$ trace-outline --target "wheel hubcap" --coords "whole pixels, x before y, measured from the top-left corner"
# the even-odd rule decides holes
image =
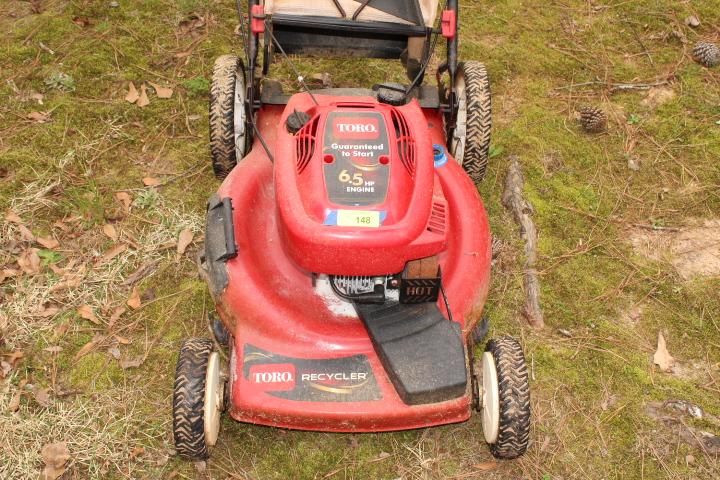
[[[499,405],[499,390],[496,367],[493,355],[489,352],[484,352],[482,359],[482,423],[484,436],[487,443],[494,444],[497,440],[499,429],[500,410]]]
[[[212,352],[208,360],[208,364],[206,374],[204,408],[204,430],[206,443],[210,446],[215,445],[218,437],[220,425],[220,416],[222,408],[223,393],[223,387],[220,381],[220,364],[218,352]]]
[[[238,70],[235,75],[234,110],[233,109],[234,133],[236,160],[239,161],[245,156],[246,130],[245,120],[246,118],[245,109],[245,85],[244,76],[242,70]]]
[[[457,162],[461,165],[463,164],[467,130],[467,95],[464,75],[459,71],[455,83],[455,92],[458,99],[458,109],[456,115],[456,123],[451,142],[451,152]]]

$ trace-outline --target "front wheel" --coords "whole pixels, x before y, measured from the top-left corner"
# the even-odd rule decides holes
[[[173,430],[176,452],[180,457],[190,460],[206,460],[209,456],[209,448],[216,444],[220,426],[220,416],[223,409],[224,393],[224,383],[221,378],[219,355],[213,351],[213,343],[209,339],[188,339],[182,344],[176,367],[173,401]]]
[[[454,86],[457,102],[456,116],[454,123],[455,127],[449,132],[448,144],[450,148],[450,152],[456,160],[464,169],[477,185],[484,178],[489,160],[490,136],[492,123],[490,86],[487,71],[483,63],[473,61],[459,63]]]
[[[482,423],[485,440],[490,445],[491,453],[498,459],[514,459],[523,455],[527,449],[529,440],[531,415],[528,376],[524,355],[520,344],[512,337],[502,337],[489,340],[482,358]]]

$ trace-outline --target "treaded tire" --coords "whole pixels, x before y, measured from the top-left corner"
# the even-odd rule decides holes
[[[209,456],[208,446],[206,442],[204,428],[204,405],[206,374],[208,360],[213,349],[212,340],[195,338],[186,340],[182,345],[176,367],[173,400],[173,430],[176,452],[182,458],[190,460],[206,460]]]
[[[210,147],[213,170],[217,178],[221,179],[225,178],[238,162],[234,127],[236,83],[237,76],[242,75],[243,84],[245,84],[244,67],[241,60],[236,55],[224,55],[217,58],[214,65],[210,93],[209,119],[210,127]],[[238,145],[239,149],[244,156],[248,143],[248,133],[246,130],[244,145]]]
[[[498,436],[496,442],[490,445],[491,453],[498,459],[514,459],[520,457],[526,452],[529,440],[531,415],[528,376],[525,359],[521,345],[511,337],[505,336],[491,339],[487,344],[485,350],[493,355],[496,367],[499,390],[500,416]]]
[[[463,77],[465,81],[466,101],[466,109],[467,115],[466,119],[465,140],[463,152],[456,152],[452,137],[448,139],[448,143],[451,147],[451,152],[461,164],[477,186],[483,179],[488,165],[492,122],[492,110],[490,86],[488,75],[485,65],[475,60],[459,63],[457,75]],[[461,158],[457,158],[456,153],[461,153]]]

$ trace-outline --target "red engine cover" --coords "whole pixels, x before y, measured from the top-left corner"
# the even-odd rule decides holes
[[[380,275],[397,273],[403,269],[407,261],[435,255],[444,249],[446,241],[445,221],[447,204],[434,173],[433,149],[425,116],[416,101],[402,107],[389,106],[369,99],[317,96],[320,105],[315,105],[308,96],[293,96],[283,114],[275,149],[275,196],[277,200],[279,227],[285,251],[302,268],[311,272],[348,275]],[[312,118],[294,136],[283,127],[287,117],[297,111],[307,113]]]

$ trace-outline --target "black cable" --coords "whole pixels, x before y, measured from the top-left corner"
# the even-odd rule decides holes
[[[265,32],[269,34],[273,42],[278,48],[283,56],[290,66],[295,74],[299,82],[303,88],[309,95],[317,107],[319,103],[308,87],[304,82],[304,78],[299,72],[282,47],[279,42],[274,35],[266,18],[265,23]]]
[[[442,279],[440,282],[440,291],[441,291],[448,316],[448,320],[452,322],[453,320],[448,299],[443,286],[442,283]]]
[[[442,15],[440,15],[436,21],[436,24],[433,30],[434,32],[434,36],[427,56],[418,74],[405,92],[406,97],[415,88],[425,73],[436,48],[441,30]],[[448,4],[448,0],[446,0],[441,11],[443,13],[446,9]]]

